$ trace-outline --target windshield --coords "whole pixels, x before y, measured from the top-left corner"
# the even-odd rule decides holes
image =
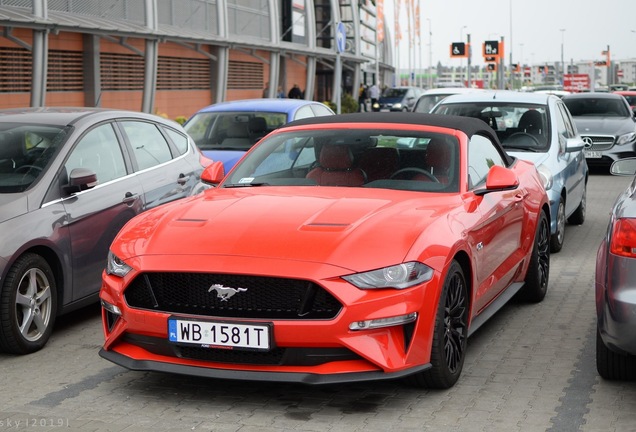
[[[286,123],[287,119],[287,113],[257,112],[231,112],[197,113],[183,126],[201,150],[247,150],[268,133]]]
[[[496,102],[489,101],[487,102],[451,103],[438,105],[434,110],[434,114],[456,115],[481,119],[494,129],[504,148],[513,151],[544,152],[549,150],[549,139],[550,135],[547,106],[542,105]]]
[[[382,97],[387,98],[402,98],[407,93],[408,89],[402,88],[386,88],[382,94]]]
[[[296,131],[270,135],[264,140],[240,162],[224,182],[222,187],[266,186],[271,185],[300,186],[334,186],[367,187],[436,192],[457,192],[459,182],[459,145],[456,137],[439,133],[376,129],[340,129],[331,130]]]
[[[429,113],[435,106],[439,102],[449,96],[449,94],[428,94],[420,97],[417,103],[414,108],[413,112]]]
[[[25,190],[41,176],[52,157],[65,140],[68,134],[67,128],[37,124],[0,123],[0,193],[19,193]]]
[[[624,117],[630,117],[630,113],[628,108],[620,98],[602,98],[588,97],[590,98],[563,99],[572,116],[601,116]]]

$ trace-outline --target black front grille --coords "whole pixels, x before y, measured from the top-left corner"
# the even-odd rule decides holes
[[[191,273],[145,273],[137,276],[124,293],[127,304],[131,307],[156,311],[218,317],[238,318],[311,320],[316,319],[333,319],[343,307],[335,297],[318,285],[310,281],[293,279],[223,274]]]

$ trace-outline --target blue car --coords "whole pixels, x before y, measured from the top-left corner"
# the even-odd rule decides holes
[[[223,162],[226,174],[245,153],[258,141],[268,133],[286,123],[303,118],[334,115],[333,111],[325,104],[313,101],[294,99],[264,99],[241,100],[225,102],[211,105],[200,110],[185,123],[184,127],[206,157],[213,160]]]
[[[588,168],[583,150],[584,144],[568,109],[561,99],[556,95],[505,91],[483,91],[449,96],[440,102],[431,112],[438,114],[458,115],[478,118],[489,124],[496,132],[506,152],[516,158],[532,161],[536,166],[542,179],[550,200],[551,216],[551,252],[559,252],[563,247],[566,222],[577,225],[581,224],[585,221],[586,201],[586,188],[588,177]],[[479,148],[473,150],[478,152]]]

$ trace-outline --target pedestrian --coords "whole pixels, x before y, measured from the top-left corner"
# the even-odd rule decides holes
[[[298,85],[299,84],[294,84],[292,88],[290,90],[288,94],[288,98],[295,99],[300,99],[302,98],[302,94],[301,90]]]
[[[380,96],[380,92],[378,87],[375,83],[370,87],[369,91],[369,95],[371,100],[371,104],[372,110],[377,111],[379,110],[378,100]]]
[[[265,85],[265,88],[263,89],[263,93],[262,97],[264,98],[268,98],[269,96],[269,83],[268,81]]]
[[[359,91],[359,99],[358,97],[359,105],[359,110],[360,112],[367,111],[366,105],[367,97],[367,87],[361,83]]]
[[[285,98],[285,94],[283,90],[282,86],[278,86],[277,94],[276,97],[279,98]]]

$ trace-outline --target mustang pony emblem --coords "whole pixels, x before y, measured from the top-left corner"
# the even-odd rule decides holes
[[[226,287],[220,284],[213,284],[208,290],[208,292],[216,291],[217,297],[221,299],[221,301],[228,301],[228,299],[234,295],[239,292],[243,292],[247,291],[247,288],[239,288],[233,289],[235,288]]]

